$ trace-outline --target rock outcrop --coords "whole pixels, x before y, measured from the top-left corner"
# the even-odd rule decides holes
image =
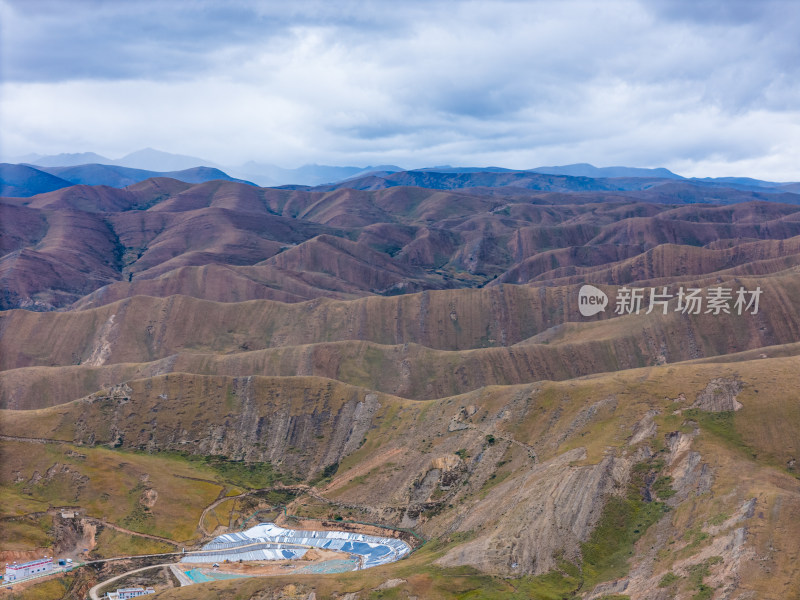
[[[712,380],[703,391],[698,394],[696,401],[692,404],[690,408],[697,408],[709,412],[739,411],[743,405],[737,400],[737,396],[742,390],[743,385],[741,380],[735,376],[730,378],[717,378]]]
[[[597,465],[575,466],[571,464],[586,458],[584,449],[575,449],[533,467],[527,472],[497,485],[490,497],[475,504],[457,529],[463,532],[478,531],[476,538],[449,551],[437,563],[444,566],[472,565],[486,572],[518,576],[544,573],[556,567],[555,555],[562,555],[566,560],[580,562],[580,543],[587,540],[603,509],[605,498],[623,484],[631,463],[630,459],[607,457]]]

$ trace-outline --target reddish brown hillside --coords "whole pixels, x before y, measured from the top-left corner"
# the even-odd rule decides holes
[[[31,208],[58,210],[76,210],[90,212],[115,212],[135,209],[146,203],[146,195],[139,195],[128,190],[102,186],[77,185],[37,195],[17,202]]]
[[[23,248],[34,246],[42,239],[47,232],[47,221],[46,216],[43,212],[7,203],[0,203],[0,225],[2,225],[2,235],[0,235],[0,251],[3,256]]]
[[[235,304],[212,303],[178,295],[164,299],[136,297],[91,310],[59,313],[35,313],[17,310],[4,313],[0,324],[4,341],[25,340],[24,344],[7,343],[1,360],[3,369],[36,366],[86,364],[95,366],[123,362],[150,362],[180,352],[235,352],[333,341],[360,340],[386,345],[413,343],[441,350],[467,350],[472,348],[510,346],[519,342],[577,344],[583,349],[572,357],[561,355],[556,360],[575,360],[574,373],[602,370],[714,355],[800,340],[800,306],[793,299],[800,295],[800,279],[791,271],[781,275],[749,280],[685,280],[681,285],[706,287],[720,285],[763,289],[759,314],[688,315],[675,311],[617,317],[611,307],[602,317],[584,318],[578,313],[577,286],[539,288],[507,285],[477,290],[441,290],[391,297],[374,296],[351,301],[318,300],[299,304],[258,301]],[[547,370],[531,369],[531,377],[548,376]],[[603,286],[612,295],[615,289]]]
[[[667,243],[700,246],[722,238],[782,239],[800,235],[800,223],[781,219],[759,223],[716,223],[675,220],[657,217],[650,218],[631,218],[607,227],[589,243],[595,244],[602,243],[626,244],[641,243],[650,247]]]
[[[362,289],[325,273],[291,272],[267,265],[249,266],[238,266],[209,264],[201,266],[179,267],[155,278],[116,282],[102,287],[83,297],[69,308],[80,310],[108,304],[136,296],[168,297],[174,295],[181,295],[218,302],[240,302],[264,299],[293,303],[323,297],[335,299],[349,299],[367,295]]]
[[[250,214],[215,208],[166,215],[146,213],[141,214],[128,212],[116,215],[112,222],[119,233],[120,242],[125,248],[138,249],[136,256],[130,256],[131,264],[127,271],[137,277],[152,277],[181,266],[215,263],[230,264],[254,264],[276,254],[287,247],[329,230],[313,223],[299,223],[287,218],[266,214]]]
[[[4,306],[29,306],[45,310],[71,303],[80,297],[118,278],[121,265],[121,252],[112,228],[101,215],[76,211],[32,211],[16,208],[3,211],[3,227],[11,232],[10,236],[3,235],[5,245],[10,246],[0,261],[0,283],[4,291]]]
[[[644,202],[632,191],[634,201],[597,192],[551,193],[520,192],[512,199],[448,190],[398,186],[374,191],[343,189],[320,191],[260,188],[226,180],[192,185],[168,179],[153,179],[122,189],[77,186],[5,203],[10,234],[3,237],[4,308],[23,306],[44,309],[95,305],[141,293],[162,296],[178,293],[224,302],[271,298],[291,302],[326,296],[345,298],[375,294],[391,294],[446,287],[478,287],[495,282],[574,283],[578,277],[594,273],[593,281],[612,283],[696,275],[742,266],[742,273],[763,274],[791,264],[786,261],[745,269],[746,258],[710,261],[708,255],[679,250],[679,258],[653,262],[653,256],[634,254],[660,245],[730,247],[751,240],[779,240],[800,235],[798,207],[760,201],[730,206],[693,205],[677,207]],[[210,268],[191,273],[182,269],[216,265],[273,267],[248,273]],[[514,181],[516,173],[499,177]],[[616,253],[609,246],[625,248]]]
[[[664,244],[642,253],[638,247],[614,245],[586,246],[541,253],[523,261],[490,284],[546,282],[557,285],[577,284],[582,282],[603,283],[618,285],[637,282],[641,284],[664,280],[662,284],[688,277],[704,275],[718,272],[722,274],[761,275],[781,271],[800,264],[800,236],[784,240],[768,240],[735,244],[722,249]],[[614,260],[614,253],[620,258]]]
[[[443,283],[437,281],[423,272],[393,260],[386,254],[374,250],[366,245],[323,234],[266,260],[265,264],[277,267],[284,270],[296,272],[316,272],[326,274],[343,281],[352,282],[360,289],[372,292],[384,293],[393,290],[399,292],[409,292],[423,288],[444,287]]]

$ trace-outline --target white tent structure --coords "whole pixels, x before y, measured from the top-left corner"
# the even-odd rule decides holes
[[[194,563],[221,562],[227,560],[231,562],[294,559],[301,558],[310,547],[350,553],[360,558],[360,568],[363,569],[396,561],[410,553],[411,549],[407,543],[397,538],[376,536],[340,531],[293,530],[280,527],[272,523],[262,523],[243,532],[226,534],[219,536],[204,546],[201,552],[183,556],[183,562]]]

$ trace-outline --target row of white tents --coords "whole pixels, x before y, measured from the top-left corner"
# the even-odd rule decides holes
[[[184,557],[183,562],[201,563],[229,561],[233,562],[244,561],[276,560],[301,558],[309,548],[317,548],[345,552],[359,557],[362,569],[393,562],[409,554],[411,549],[407,543],[397,538],[372,536],[363,534],[339,531],[297,530],[283,528],[271,523],[262,523],[243,532],[226,534],[219,536],[204,546],[201,553],[193,553]]]

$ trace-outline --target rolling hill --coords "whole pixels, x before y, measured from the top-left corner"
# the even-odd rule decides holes
[[[797,194],[757,190],[755,182],[698,182],[652,173],[601,171],[610,177],[451,168],[372,174],[333,187],[269,189],[221,179],[194,183],[156,176],[124,187],[75,185],[0,201],[2,309],[0,316],[0,495],[0,558],[16,561],[46,550],[95,559],[196,547],[216,534],[239,530],[256,518],[298,528],[339,528],[404,537],[415,551],[401,561],[354,573],[274,576],[231,580],[160,591],[168,598],[572,598],[593,599],[787,598],[798,590],[800,412],[796,401],[800,360],[800,211]],[[69,575],[77,597],[114,570],[111,562]],[[581,314],[582,287],[589,282],[608,299],[606,309],[592,316]],[[631,287],[642,291],[641,311],[620,310]],[[684,301],[687,290],[702,292],[702,307],[691,311]],[[738,292],[760,298],[759,306],[735,304]],[[46,598],[50,588],[34,586],[30,592]],[[110,178],[128,171],[103,169]]]
[[[579,176],[597,178],[640,177],[653,177],[675,179],[681,179],[681,177],[664,168],[652,168],[610,167],[601,167],[599,168],[587,163],[580,163],[562,166],[537,167],[530,170],[535,172],[554,175],[566,175],[575,177]]]
[[[123,188],[152,178],[165,177],[189,183],[199,183],[217,180],[234,181],[254,186],[248,181],[233,178],[217,168],[200,166],[177,171],[166,172],[137,169],[115,165],[97,164],[84,164],[68,166],[36,167],[29,165],[1,164],[0,169],[0,197],[21,197],[25,198],[75,185],[104,186]]]
[[[87,164],[71,166],[42,167],[39,169],[78,185],[103,185],[119,188],[125,187],[155,177],[166,177],[189,183],[199,183],[216,180],[238,181],[245,184],[249,182],[233,178],[217,168],[202,166],[197,166],[181,170],[171,171],[153,171],[113,165]]]
[[[154,178],[123,188],[77,185],[30,197],[5,199],[0,205],[8,232],[25,229],[37,222],[35,237],[10,234],[4,244],[0,272],[5,291],[3,307],[61,308],[70,305],[91,306],[140,294],[161,296],[184,294],[220,301],[259,299],[303,301],[321,297],[351,298],[439,289],[533,282],[573,283],[593,272],[614,273],[591,281],[619,283],[715,273],[740,266],[742,273],[765,274],[793,266],[791,245],[774,244],[772,252],[758,254],[756,241],[789,240],[800,235],[797,206],[760,200],[728,205],[671,205],[648,201],[651,190],[637,192],[637,202],[587,191],[555,196],[531,192],[527,198],[502,198],[445,190],[401,186],[371,191],[347,189],[320,191],[260,188],[231,181],[215,180],[194,185],[167,178]],[[699,247],[717,244],[727,239],[727,250]],[[759,262],[749,272],[744,265]]]
[[[71,186],[72,182],[28,166],[3,163],[0,166],[0,196],[19,197],[24,197],[52,191]]]
[[[480,194],[486,194],[490,190],[496,194],[515,194],[522,190],[557,192],[652,192],[644,197],[653,202],[684,203],[728,203],[760,199],[769,200],[770,194],[781,194],[780,202],[797,203],[798,199],[792,196],[793,187],[754,180],[729,182],[710,179],[683,179],[666,170],[640,170],[624,168],[588,169],[563,167],[535,169],[529,171],[453,169],[449,168],[441,171],[426,169],[411,171],[369,173],[364,176],[314,188],[317,192],[338,189],[378,190],[398,186],[412,186],[443,190],[474,189]]]

